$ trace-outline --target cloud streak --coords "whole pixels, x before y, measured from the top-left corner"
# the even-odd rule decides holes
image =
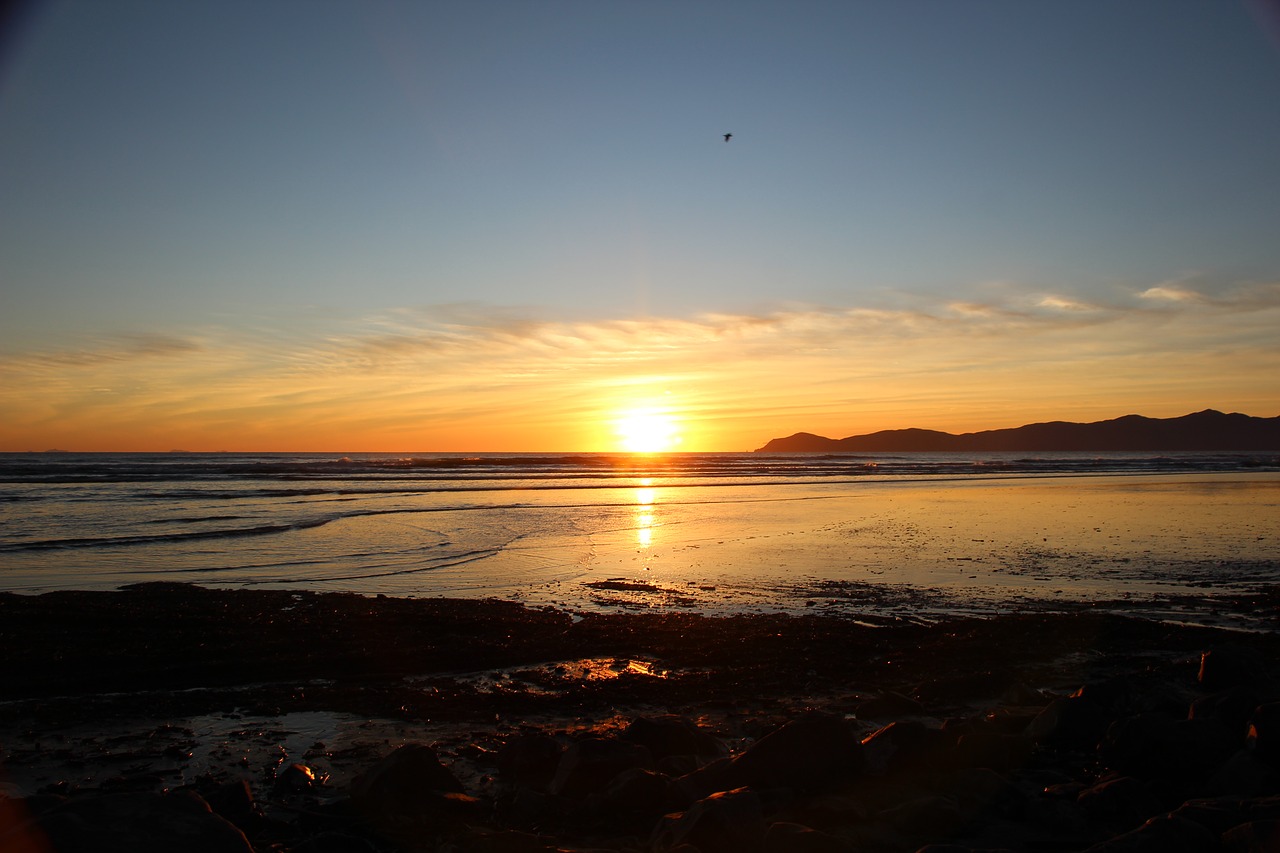
[[[0,359],[1,446],[11,451],[56,446],[103,449],[602,449],[612,446],[607,424],[619,409],[656,401],[683,418],[687,449],[743,449],[801,428],[836,435],[907,425],[963,430],[1015,425],[1037,419],[1110,417],[1134,411],[1166,417],[1209,406],[1273,415],[1279,399],[1280,284],[1254,285],[1208,295],[1183,284],[1162,283],[1135,291],[1132,300],[1100,305],[1054,294],[1006,293],[999,299],[942,301],[902,308],[791,306],[771,312],[566,322],[534,318],[532,312],[475,305],[404,309],[286,337],[227,329],[89,341],[64,349],[5,353]]]

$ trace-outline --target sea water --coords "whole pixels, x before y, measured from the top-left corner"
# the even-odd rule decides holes
[[[705,611],[834,608],[866,615],[938,609],[983,611],[1061,600],[1144,600],[1240,592],[1280,579],[1280,455],[1274,453],[700,454],[40,454],[0,454],[0,590],[110,589],[145,581],[184,581],[207,586],[282,588],[412,596],[491,596],[580,609],[675,607]]]

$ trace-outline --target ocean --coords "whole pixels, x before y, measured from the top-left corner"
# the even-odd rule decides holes
[[[571,454],[51,453],[0,454],[0,590],[30,594],[63,589],[110,589],[148,581],[187,582],[206,586],[338,591],[369,595],[495,597],[582,610],[680,608],[698,611],[835,611],[866,619],[929,618],[931,613],[996,612],[1079,600],[1176,610],[1215,596],[1236,595],[1280,578],[1280,453],[812,454],[705,453],[659,455]]]

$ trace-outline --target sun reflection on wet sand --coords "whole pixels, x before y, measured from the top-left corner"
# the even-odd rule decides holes
[[[641,549],[649,549],[653,543],[653,530],[655,526],[657,490],[651,487],[652,480],[648,478],[640,479],[640,485],[635,491],[636,508],[635,513],[636,538]]]

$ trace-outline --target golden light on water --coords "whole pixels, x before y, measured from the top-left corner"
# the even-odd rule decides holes
[[[648,549],[653,543],[653,530],[655,522],[655,512],[656,490],[649,486],[650,480],[646,478],[641,481],[641,486],[635,490],[636,505],[635,512],[635,522],[637,541],[641,549]]]

